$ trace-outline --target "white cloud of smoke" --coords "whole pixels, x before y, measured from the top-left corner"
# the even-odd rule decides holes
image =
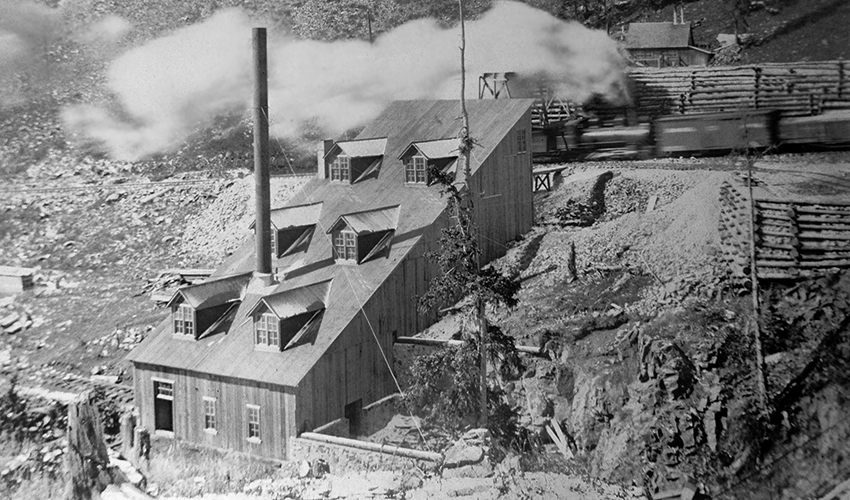
[[[125,118],[120,118],[99,107],[77,106],[64,110],[65,122],[88,137],[105,144],[114,157],[132,160],[179,146],[192,131],[221,113],[249,109],[251,97],[251,27],[255,24],[242,10],[222,10],[202,23],[184,28],[125,53],[111,64],[107,84],[119,99]],[[337,134],[374,118],[391,100],[426,98],[458,98],[460,89],[459,28],[445,30],[430,20],[414,20],[379,37],[373,45],[362,41],[323,42],[299,40],[280,34],[271,34],[269,48],[269,102],[273,135],[298,136],[300,127],[309,120],[318,124],[327,134]],[[501,2],[479,20],[467,23],[467,98],[477,98],[477,75],[492,71],[513,71],[525,76],[544,76],[566,98],[580,102],[595,92],[618,98],[622,87],[622,61],[613,42],[604,33],[586,29],[577,23],[565,22],[521,3]]]
[[[44,68],[44,62],[38,53],[52,38],[58,17],[52,9],[29,1],[9,0],[0,0],[0,109],[17,103],[23,98],[20,92],[21,78]]]

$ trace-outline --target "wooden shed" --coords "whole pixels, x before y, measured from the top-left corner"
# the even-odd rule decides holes
[[[134,367],[135,402],[141,425],[155,432],[206,445],[277,458],[286,458],[288,438],[347,415],[356,424],[359,409],[397,391],[389,372],[394,337],[412,335],[433,323],[436,317],[417,313],[416,297],[424,294],[436,268],[424,253],[436,249],[441,228],[447,223],[446,200],[420,169],[433,162],[447,171],[457,168],[457,151],[449,146],[459,131],[459,101],[405,101],[393,103],[352,141],[325,143],[318,174],[286,206],[272,210],[272,229],[278,233],[272,260],[274,278],[270,284],[255,277],[246,284],[243,277],[253,269],[255,246],[252,238],[230,257],[205,284],[182,287],[171,302],[173,312],[129,357]],[[470,129],[477,143],[472,159],[470,187],[480,194],[477,218],[484,263],[505,254],[506,244],[531,229],[533,218],[530,142],[532,99],[469,101]],[[191,304],[207,304],[203,329],[184,323],[199,317]]]
[[[654,67],[689,66],[707,66],[712,56],[712,52],[695,46],[692,30],[692,25],[688,23],[662,22],[631,23],[626,37],[626,50],[636,65]]]

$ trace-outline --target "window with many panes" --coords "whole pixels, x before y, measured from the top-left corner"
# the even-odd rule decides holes
[[[179,304],[174,310],[173,317],[174,334],[194,336],[194,309],[190,306],[186,304]]]
[[[204,429],[207,431],[215,431],[217,423],[216,420],[216,398],[210,397],[203,397],[204,413]]]
[[[356,235],[353,231],[346,230],[335,232],[333,237],[334,249],[337,259],[349,260],[356,261],[357,255]]]
[[[174,386],[173,382],[154,380],[154,388],[155,396],[157,399],[174,400]]]
[[[257,345],[261,345],[279,347],[280,343],[279,320],[273,313],[262,313],[257,319],[255,323],[255,341]]]
[[[248,424],[247,433],[248,440],[253,441],[260,441],[260,406],[248,404],[247,407],[247,420]]]
[[[517,147],[517,152],[518,154],[527,152],[527,137],[525,129],[521,129],[516,131]]]
[[[350,181],[350,157],[343,155],[338,155],[331,164],[331,179],[339,181]]]
[[[427,159],[423,156],[411,156],[405,164],[405,183],[416,183],[423,184],[427,183]]]

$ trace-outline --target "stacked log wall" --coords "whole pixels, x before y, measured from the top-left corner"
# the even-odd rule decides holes
[[[726,66],[691,68],[685,67],[656,69],[652,68],[634,68],[629,71],[628,76],[633,87],[634,104],[639,115],[653,117],[668,115],[734,111],[746,109],[779,109],[784,116],[799,116],[816,115],[831,110],[850,110],[850,79],[848,75],[848,61],[832,61],[789,63],[771,63],[734,67]]]

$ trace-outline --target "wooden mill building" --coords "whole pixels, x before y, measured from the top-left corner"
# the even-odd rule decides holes
[[[456,134],[460,128],[458,101],[406,101],[393,103],[352,141],[325,142],[317,175],[286,206],[271,209],[273,280],[254,277],[255,243],[249,240],[204,283],[180,288],[168,303],[171,313],[129,357],[134,367],[135,403],[141,425],[157,433],[205,445],[236,450],[266,457],[286,458],[288,438],[345,416],[355,423],[360,408],[397,391],[390,375],[393,337],[416,334],[436,319],[416,312],[416,297],[425,293],[436,264],[423,255],[437,248],[440,229],[448,223],[446,200],[428,177],[430,164],[447,172],[459,172]],[[470,187],[478,192],[477,220],[484,263],[502,255],[508,243],[530,230],[533,219],[530,141],[532,99],[468,101],[470,128],[478,144],[472,154]]]

